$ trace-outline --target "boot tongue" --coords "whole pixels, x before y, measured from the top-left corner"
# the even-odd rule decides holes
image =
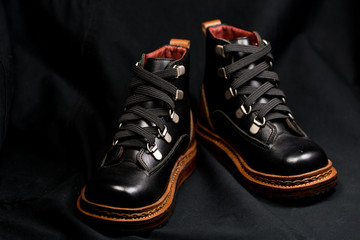
[[[167,58],[148,58],[144,63],[143,68],[148,71],[153,73],[158,72],[164,70],[169,67],[171,67],[171,64],[176,61],[175,59]],[[150,101],[144,102],[139,104],[139,106],[146,108],[160,108],[164,107],[164,103],[160,101]],[[135,123],[142,127],[148,127],[149,123],[143,120],[139,120]],[[154,124],[151,125],[155,126]]]
[[[247,37],[241,37],[234,39],[230,40],[230,43],[234,44],[245,45],[251,45],[250,39]]]
[[[245,45],[251,45],[251,42],[249,38],[247,37],[241,37],[234,39],[230,40],[230,43],[234,44]],[[241,52],[240,52],[236,54],[235,54],[233,58],[233,61],[235,61],[245,56],[245,53]]]
[[[152,72],[156,72],[164,70],[171,62],[175,61],[175,59],[161,58],[150,58],[146,60],[144,67],[145,70]]]
[[[230,43],[234,44],[245,45],[251,45],[251,42],[249,38],[247,37],[241,37],[234,39],[230,40]],[[235,54],[234,54],[232,58],[232,62],[234,62],[246,56],[247,54],[243,52],[239,52]],[[248,82],[248,85],[252,86],[257,87],[261,86],[261,82],[255,79]],[[264,98],[259,99],[259,101],[263,103],[269,102],[268,101],[268,99]],[[248,67],[248,69],[253,69],[251,68],[255,67],[255,64],[250,64]]]
[[[136,157],[139,151],[136,149],[125,147],[127,148],[119,147],[114,147],[107,153],[107,159],[103,164],[109,166],[123,160],[132,162],[137,163]],[[167,58],[149,58],[145,60],[144,56],[143,54],[141,61],[144,63],[143,68],[150,72],[158,72],[163,70],[167,68],[167,67],[171,67],[171,63],[175,62],[175,59]],[[138,105],[147,108],[160,108],[164,105],[162,102],[152,101],[144,102]],[[141,127],[156,126],[141,119],[134,122],[134,123]]]
[[[246,45],[252,45],[250,39],[247,37],[241,37],[239,38],[233,39],[229,41],[229,42],[233,44]],[[277,127],[280,132],[280,130],[284,131],[288,131],[289,129],[286,124],[285,121],[279,120],[275,121],[273,121],[273,124]],[[234,54],[232,58],[232,62],[234,62],[248,55],[242,52],[237,52],[239,53]],[[257,80],[256,78],[248,82],[249,87],[250,86],[259,87],[262,85],[262,82]],[[257,101],[261,103],[265,103],[269,102],[270,99],[269,99],[265,97],[261,97],[263,98],[259,98]],[[248,66],[248,69],[253,69],[251,68],[255,67],[255,64],[253,63]],[[260,36],[257,37],[260,39]]]

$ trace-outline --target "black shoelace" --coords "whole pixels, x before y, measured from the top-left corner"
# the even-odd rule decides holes
[[[130,84],[130,90],[132,95],[127,98],[124,105],[125,113],[119,118],[119,128],[114,137],[113,145],[124,146],[135,148],[143,148],[149,150],[158,161],[162,158],[162,154],[158,149],[154,139],[158,136],[163,137],[165,141],[169,143],[173,140],[167,130],[166,124],[164,119],[169,118],[176,123],[180,120],[175,111],[175,101],[183,98],[183,92],[164,79],[177,78],[184,73],[184,66],[175,66],[172,68],[157,72],[152,73],[144,69],[136,64],[133,69],[135,75]],[[150,108],[142,107],[143,103],[151,101],[163,102],[164,107]],[[137,123],[140,120],[146,121],[147,125],[146,128]]]
[[[225,96],[228,99],[240,95],[245,96],[242,104],[236,111],[236,117],[240,119],[245,115],[248,115],[253,112],[255,113],[254,121],[250,129],[251,134],[256,134],[262,126],[264,126],[266,122],[271,120],[289,118],[293,119],[292,113],[285,103],[285,95],[283,91],[278,88],[279,80],[278,75],[274,72],[271,71],[273,58],[270,52],[272,47],[264,39],[264,44],[259,46],[232,44],[220,45],[216,45],[216,52],[224,57],[226,57],[232,53],[242,52],[250,55],[248,55],[224,67],[218,69],[218,73],[220,77],[229,78],[233,80],[230,85],[230,88],[226,91]],[[247,85],[248,81],[255,79],[263,82],[261,86],[257,87]],[[265,103],[258,102],[256,101],[262,97],[266,97],[271,100]],[[256,62],[260,62],[251,68],[247,68],[245,67]]]

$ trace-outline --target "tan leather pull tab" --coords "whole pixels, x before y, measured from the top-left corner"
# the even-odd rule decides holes
[[[170,41],[170,45],[172,45],[184,47],[188,49],[190,49],[190,41],[185,39],[171,39]]]
[[[205,36],[206,34],[206,30],[208,27],[221,24],[221,20],[217,19],[213,20],[211,20],[209,21],[203,22],[201,26],[202,26],[202,30]]]

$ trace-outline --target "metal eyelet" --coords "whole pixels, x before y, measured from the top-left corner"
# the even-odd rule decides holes
[[[179,115],[175,113],[177,112],[173,111],[170,109],[169,111],[169,115],[172,121],[176,124],[179,122]]]
[[[118,142],[118,140],[115,140],[112,142],[112,146],[116,146]]]
[[[179,78],[180,76],[185,74],[185,67],[182,65],[174,65],[173,68],[175,68],[177,71],[177,76],[176,74],[175,78]]]
[[[262,43],[263,41],[264,45],[268,45],[269,43],[267,40],[263,39],[262,38]]]
[[[168,133],[167,127],[168,126],[164,125],[164,129],[162,133],[160,129],[158,129],[159,134],[167,143],[171,143],[172,139],[171,135]]]
[[[271,61],[269,61],[269,66],[270,64],[269,69],[270,70],[274,69],[273,68],[273,62]]]
[[[252,109],[252,108],[250,105],[249,108],[250,109],[246,110],[244,104],[243,104],[236,110],[235,114],[238,119],[240,119],[245,115],[249,115],[251,113]]]
[[[286,104],[286,100],[283,96],[281,99],[282,100],[284,104]]]
[[[122,126],[122,122],[120,122],[118,126],[118,128],[119,130]]]
[[[150,148],[149,143],[147,143],[147,149],[151,154],[152,152],[153,157],[157,160],[161,160],[162,159],[162,155],[158,148],[156,143],[154,143]]]
[[[228,79],[228,77],[226,73],[226,71],[224,67],[222,67],[218,69],[217,73],[218,77]]]
[[[177,89],[175,94],[174,99],[175,101],[180,100],[182,100],[184,96],[184,92],[181,90]]]
[[[236,96],[237,94],[237,90],[232,88],[231,86],[228,90],[226,90],[225,94],[225,98],[226,100],[230,100],[231,98]]]
[[[265,117],[262,118],[262,122],[259,122],[257,118],[257,116],[255,116],[253,123],[250,128],[250,132],[251,134],[255,134],[259,132],[257,131],[259,131],[261,127],[265,125],[266,121]]]
[[[295,120],[294,116],[290,113],[288,113],[288,115],[291,120]]]
[[[215,48],[215,53],[223,57],[223,58],[227,58],[228,56],[228,54],[225,54],[224,47],[226,45],[216,45]]]

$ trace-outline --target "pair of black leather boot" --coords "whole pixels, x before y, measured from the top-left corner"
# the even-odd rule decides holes
[[[203,31],[206,37],[206,67],[197,122],[195,127],[190,109],[189,86],[189,52],[190,44],[188,40],[172,39],[169,44],[143,56],[133,69],[135,75],[130,84],[131,95],[126,99],[124,112],[119,121],[119,127],[114,137],[114,141],[101,166],[93,178],[83,189],[78,199],[77,206],[81,213],[88,218],[107,225],[115,224],[121,230],[137,230],[150,228],[159,225],[168,217],[172,209],[177,189],[195,168],[196,146],[195,133],[216,157],[228,166],[230,170],[238,176],[246,187],[266,196],[285,198],[296,198],[320,194],[332,188],[336,183],[337,173],[322,149],[308,138],[295,121],[292,112],[286,104],[285,94],[278,88],[279,82],[278,75],[272,71],[273,60],[270,44],[256,33],[243,30],[215,20],[203,23]]]

